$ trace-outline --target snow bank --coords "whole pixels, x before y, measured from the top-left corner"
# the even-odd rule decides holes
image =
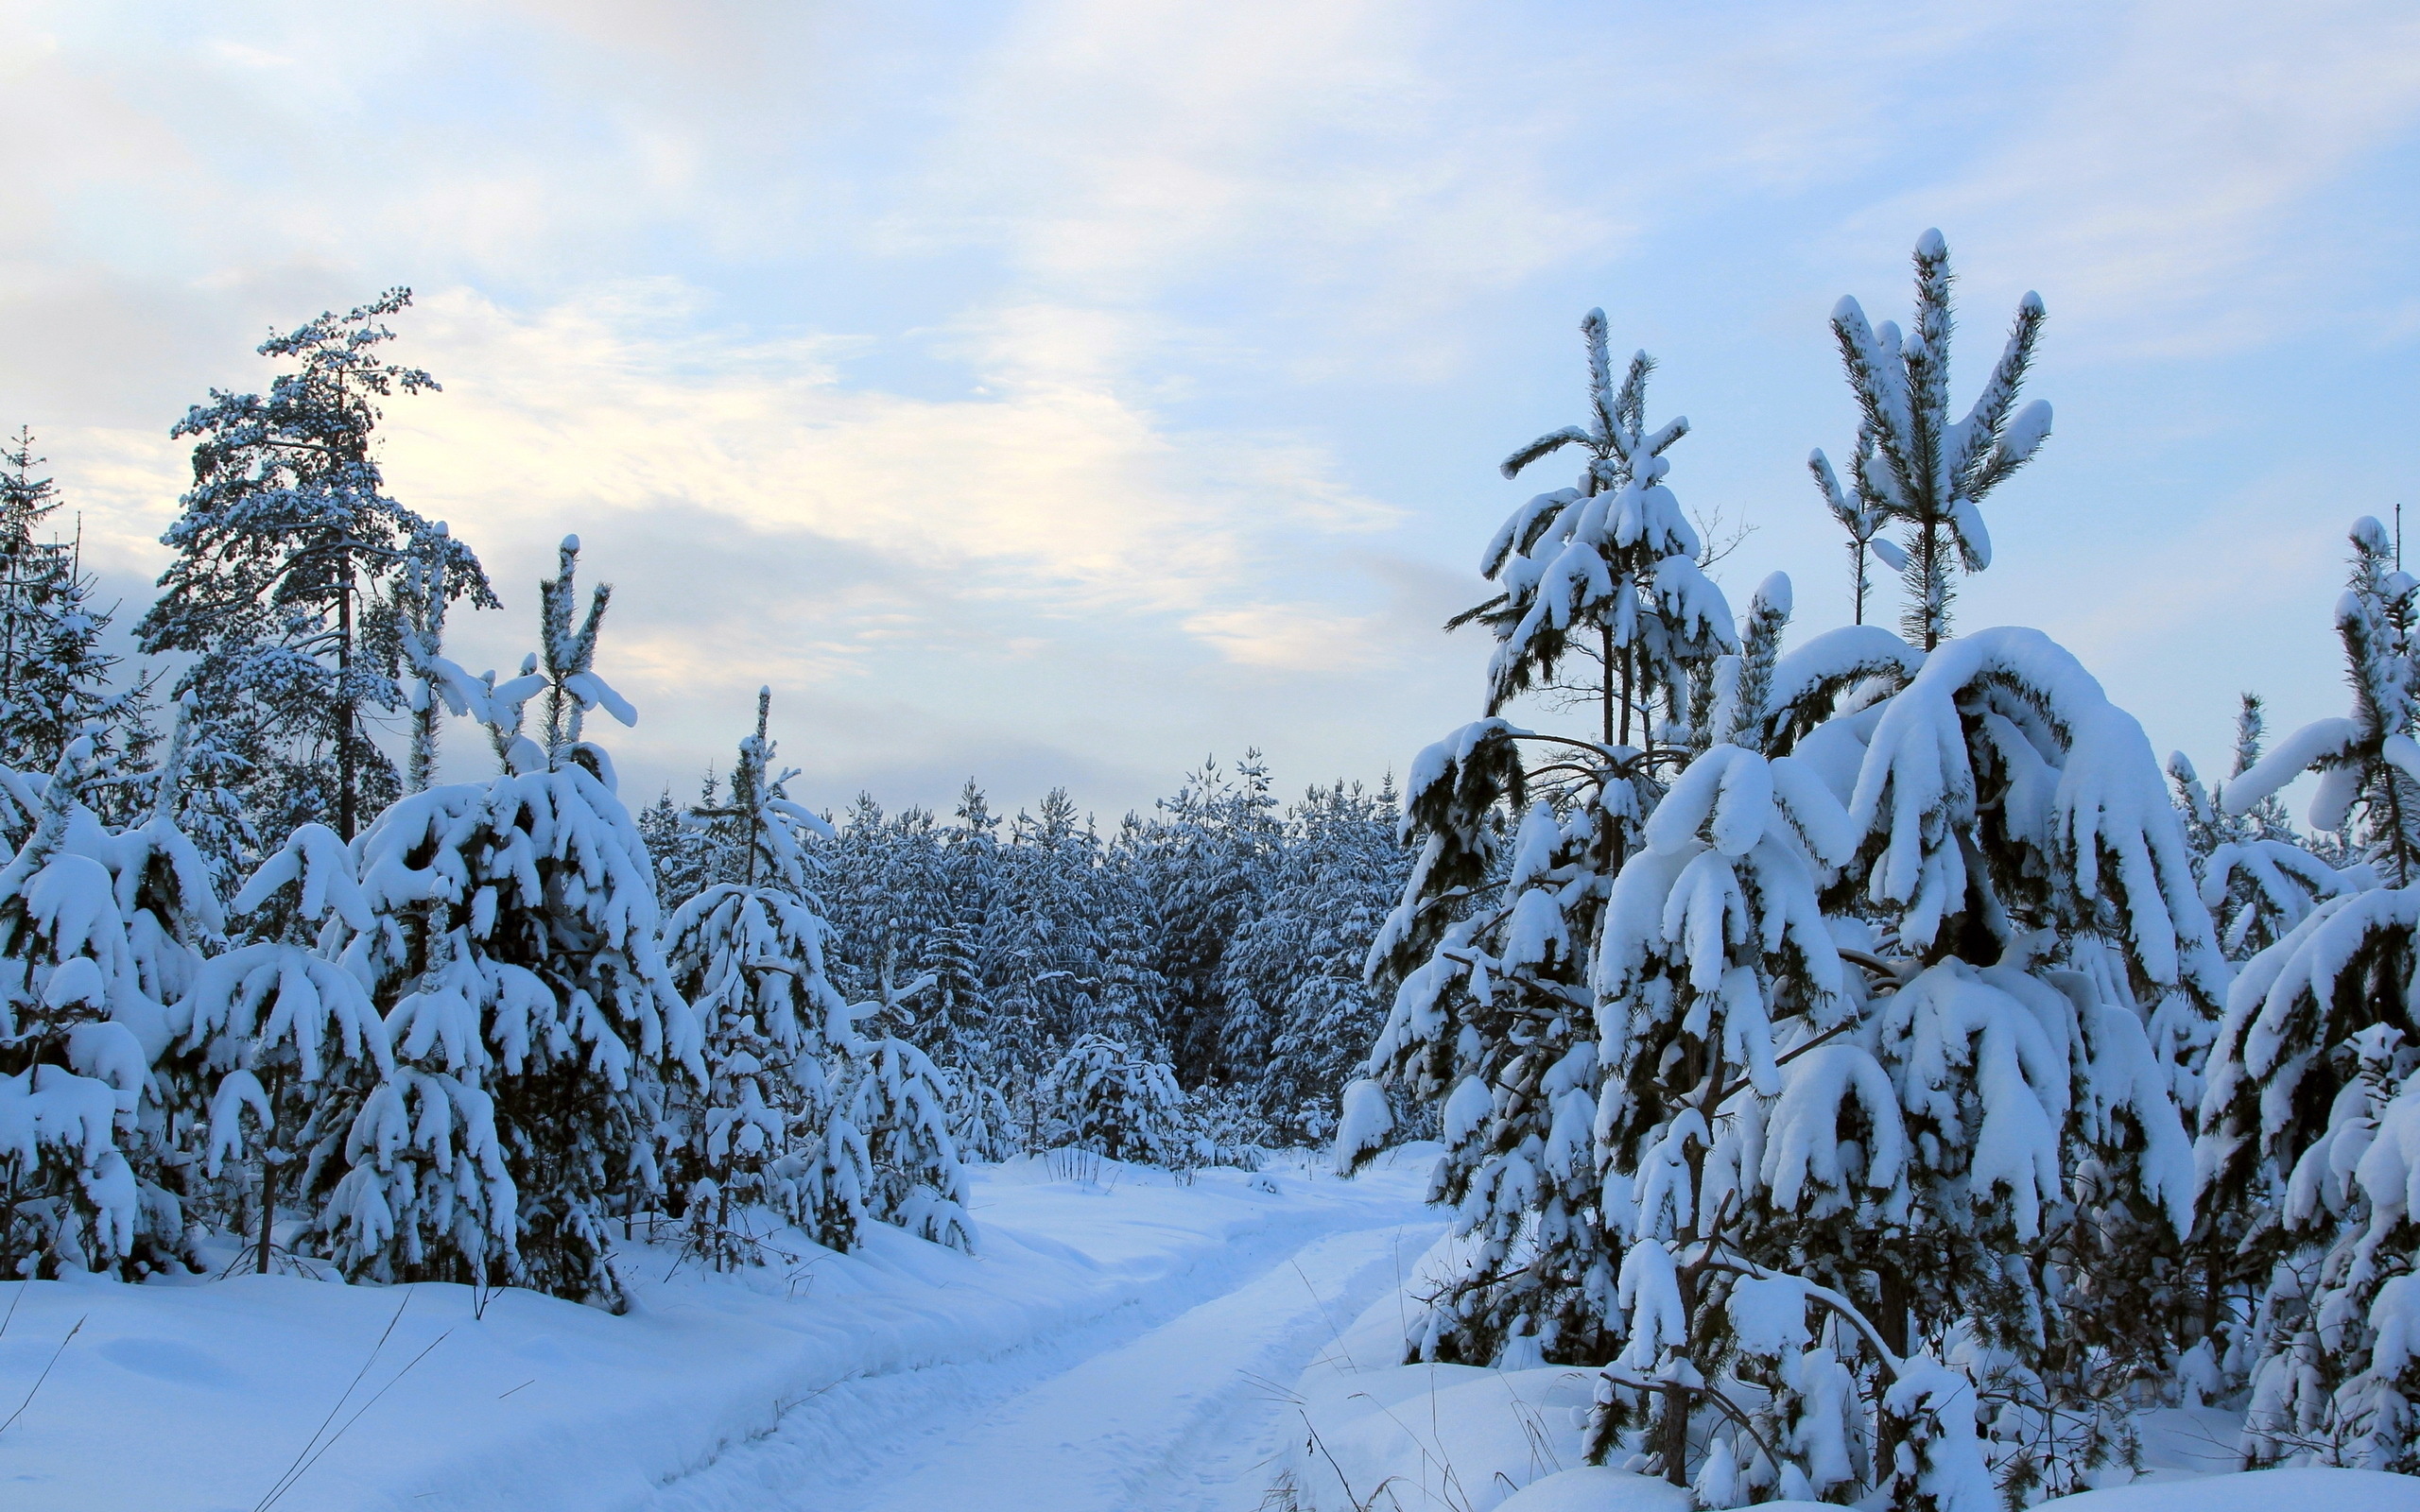
[[[2096,1490],[2045,1503],[2066,1512],[2420,1512],[2420,1478],[2357,1469],[2308,1468],[2243,1472]]]
[[[972,1258],[876,1225],[863,1252],[843,1256],[783,1235],[799,1259],[733,1275],[700,1274],[666,1247],[627,1244],[615,1255],[635,1304],[625,1317],[518,1290],[494,1297],[479,1316],[470,1289],[446,1283],[381,1288],[253,1275],[183,1285],[27,1282],[0,1337],[0,1392],[11,1409],[57,1351],[57,1365],[0,1444],[0,1503],[14,1512],[143,1506],[148,1512],[220,1512],[255,1507],[299,1459],[359,1371],[362,1379],[330,1432],[369,1403],[277,1505],[297,1512],[442,1507],[451,1512],[760,1503],[773,1500],[760,1481],[747,1499],[702,1469],[775,1431],[791,1437],[809,1418],[821,1465],[834,1473],[873,1471],[895,1443],[936,1418],[936,1398],[1000,1397],[1067,1363],[1060,1348],[1109,1347],[1284,1258],[1322,1232],[1429,1217],[1418,1205],[1431,1160],[1386,1161],[1352,1184],[1306,1172],[1204,1171],[1187,1187],[1158,1171],[1113,1168],[1098,1186],[1053,1180],[1036,1162],[980,1169],[972,1191],[984,1253]]]
[[[1349,1512],[1374,1504],[1413,1512],[1488,1512],[1533,1482],[1582,1467],[1582,1435],[1596,1372],[1567,1367],[1502,1370],[1440,1364],[1402,1365],[1405,1332],[1421,1309],[1418,1300],[1453,1271],[1461,1241],[1443,1240],[1406,1274],[1404,1285],[1370,1307],[1296,1385],[1297,1423],[1282,1463],[1301,1512]],[[1383,1482],[1392,1500],[1372,1501]]]
[[[1500,1370],[1451,1365],[1401,1365],[1404,1334],[1426,1296],[1456,1270],[1467,1242],[1447,1238],[1431,1248],[1394,1293],[1374,1303],[1302,1378],[1295,1391],[1295,1432],[1280,1464],[1300,1512],[1356,1512],[1370,1505],[1403,1512],[1692,1512],[1694,1496],[1653,1476],[1582,1465],[1580,1447],[1597,1372],[1573,1366]],[[2136,1415],[2146,1479],[2134,1485],[2097,1490],[2041,1503],[2072,1512],[2420,1512],[2420,1478],[2331,1468],[2233,1472],[2241,1418],[2216,1408],[2166,1408]],[[1785,1501],[1760,1503],[1756,1512],[1793,1512],[1824,1503]]]
[[[1689,1491],[1655,1478],[1602,1467],[1582,1467],[1544,1477],[1499,1503],[1499,1512],[1696,1512],[1696,1500]],[[1792,1508],[1820,1506],[1810,1503],[1766,1503],[1761,1512],[1789,1512]]]

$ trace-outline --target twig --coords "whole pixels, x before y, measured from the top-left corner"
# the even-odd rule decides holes
[[[20,1281],[19,1291],[12,1299],[6,1314],[0,1315],[0,1336],[4,1336],[17,1308],[22,1301],[30,1284],[30,1280]]]
[[[354,1378],[292,1462],[272,1486],[272,1494],[300,1471],[305,1459],[369,1371],[411,1300],[412,1293],[407,1289],[389,1321]],[[268,1503],[266,1500],[255,1507],[256,1512]]]
[[[255,1507],[254,1512],[266,1512],[317,1463],[369,1409],[450,1335],[451,1329],[441,1334],[414,1357],[359,1408],[301,1466]]]
[[[0,1421],[0,1433],[4,1433],[19,1419],[31,1402],[67,1346],[79,1332],[89,1314],[78,1319],[57,1349],[16,1410],[4,1421]]]

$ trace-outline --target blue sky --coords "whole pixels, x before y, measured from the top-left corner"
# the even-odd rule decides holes
[[[1808,447],[1845,450],[1854,421],[1824,321],[1841,293],[1898,316],[1916,234],[1942,227],[1962,281],[1962,403],[2027,287],[2051,316],[2031,392],[2059,414],[2046,453],[1986,506],[1998,560],[1962,592],[1962,624],[2039,624],[2076,649],[2152,734],[2217,765],[2238,687],[2269,694],[2282,724],[2341,709],[2328,614],[2349,520],[2420,500],[2420,17],[2406,5],[1759,6],[1349,4],[665,5],[564,2],[419,7],[9,5],[1,57],[0,420],[37,429],[102,569],[139,604],[182,479],[166,426],[208,387],[260,384],[259,335],[401,282],[419,291],[398,347],[447,387],[390,407],[386,460],[393,490],[481,550],[510,608],[461,621],[457,651],[475,667],[518,660],[554,540],[575,529],[617,593],[602,665],[643,712],[615,747],[642,791],[723,760],[769,681],[783,750],[810,799],[942,800],[972,772],[1011,807],[1059,782],[1105,814],[1147,802],[1204,754],[1263,746],[1283,782],[1379,774],[1476,711],[1482,644],[1435,629],[1478,593],[1471,564],[1502,511],[1560,476],[1506,484],[1493,465],[1509,448],[1579,415],[1577,318],[1592,304],[1661,362],[1650,410],[1692,420],[1669,481],[1685,504],[1755,527],[1720,572],[1737,602],[1770,570],[1793,575],[1803,635],[1847,617],[1841,553],[1802,469]]]

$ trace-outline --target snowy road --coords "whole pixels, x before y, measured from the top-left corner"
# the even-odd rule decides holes
[[[1442,1224],[1386,1201],[1322,1230],[1277,1229],[1176,1278],[1159,1295],[1087,1329],[989,1360],[960,1361],[847,1382],[786,1415],[779,1427],[664,1489],[662,1512],[757,1508],[827,1512],[919,1512],[973,1505],[1002,1512],[1224,1512],[1259,1506],[1280,1441],[1294,1422],[1283,1392],[1372,1301],[1394,1287],[1442,1230]]]

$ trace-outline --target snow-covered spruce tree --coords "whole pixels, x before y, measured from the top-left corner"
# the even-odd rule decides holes
[[[1589,458],[1577,486],[1536,497],[1514,511],[1486,550],[1481,565],[1506,591],[1458,620],[1486,623],[1499,642],[1489,671],[1488,715],[1421,752],[1407,780],[1402,838],[1418,851],[1400,901],[1371,947],[1372,973],[1400,983],[1366,1068],[1408,1101],[1440,1106],[1447,1150],[1432,1194],[1457,1208],[1456,1229],[1473,1241],[1467,1259],[1416,1326],[1412,1357],[1480,1363],[1602,1362],[1616,1345],[1616,1265],[1591,1135],[1600,1076],[1588,965],[1612,877],[1635,850],[1665,766],[1686,756],[1649,724],[1654,703],[1674,709],[1693,676],[1738,644],[1727,604],[1696,564],[1700,544],[1665,479],[1668,449],[1687,428],[1679,419],[1650,432],[1642,412],[1650,360],[1638,354],[1618,391],[1612,383],[1601,311],[1584,320],[1591,422],[1543,437],[1504,462],[1507,476],[1566,444],[1582,444]],[[1575,641],[1594,642],[1601,664],[1599,741],[1530,733],[1496,716],[1505,701],[1546,679]],[[1368,1157],[1371,1118],[1348,1116],[1339,1143],[1343,1164]],[[1373,1090],[1348,1091],[1347,1112],[1376,1107]],[[1645,751],[1616,740],[1635,731],[1652,742]],[[1521,752],[1525,743],[1546,753],[1533,772]]]
[[[2170,755],[2168,771],[2202,881],[2202,898],[2214,916],[2222,947],[2232,960],[2243,960],[2273,944],[2309,913],[2319,901],[2376,885],[2375,872],[2360,865],[2351,873],[2339,871],[2304,845],[2273,793],[2241,815],[2227,811],[2224,784],[2205,790],[2189,760],[2180,751]],[[2260,761],[2261,708],[2256,696],[2245,694],[2238,713],[2238,735],[2231,778],[2239,779]]]
[[[1312,787],[1288,816],[1285,841],[1264,908],[1231,946],[1223,968],[1242,984],[1233,993],[1270,1005],[1274,1028],[1264,1073],[1253,1082],[1260,1114],[1278,1133],[1320,1143],[1333,1135],[1338,1098],[1384,1022],[1386,1000],[1369,985],[1362,971],[1371,943],[1402,887],[1408,859],[1394,837],[1401,805],[1391,782],[1378,794],[1340,782]]]
[[[1071,1042],[1045,1075],[1038,1095],[1052,1120],[1048,1142],[1054,1146],[1072,1146],[1110,1160],[1154,1164],[1182,1164],[1186,1157],[1182,1121],[1185,1099],[1170,1066],[1099,1034],[1084,1034]]]
[[[581,738],[585,713],[600,705],[628,724],[636,714],[592,669],[608,591],[599,587],[583,620],[577,616],[576,537],[563,541],[559,576],[543,583],[539,669],[483,694],[490,730],[508,769],[489,782],[439,785],[396,800],[354,846],[372,925],[348,942],[343,958],[384,1009],[397,1065],[346,1131],[347,1170],[321,1172],[323,1242],[351,1273],[395,1280],[506,1278],[558,1296],[618,1305],[622,1291],[606,1260],[607,1216],[662,1189],[655,1153],[667,1079],[705,1080],[699,1024],[664,969],[650,862],[602,750]],[[461,1140],[476,1144],[490,1120],[514,1198],[510,1223],[468,1212]],[[544,696],[543,740],[519,731],[524,704]]]
[[[1844,297],[1833,311],[1832,327],[1861,416],[1851,490],[1844,496],[1820,450],[1809,460],[1828,505],[1856,536],[1877,511],[1906,527],[1902,572],[1910,600],[1902,624],[1909,640],[1928,651],[1949,634],[1954,571],[1980,572],[1990,565],[1992,546],[1978,506],[1990,491],[2031,458],[2050,431],[2051,407],[2039,400],[2012,414],[2045,315],[2041,300],[2031,291],[2023,296],[2001,356],[1970,411],[1953,421],[1948,398],[1949,345],[1953,325],[1947,249],[1939,231],[1927,231],[1913,250],[1916,294],[1913,329],[1903,335],[1893,321],[1872,328],[1857,300]]]
[[[363,632],[372,595],[405,562],[421,558],[441,568],[444,595],[490,608],[496,604],[475,555],[388,495],[372,445],[382,398],[438,387],[425,371],[383,361],[376,349],[393,335],[381,321],[409,305],[409,290],[397,289],[341,317],[329,313],[260,346],[262,355],[298,360],[299,369],[279,374],[267,396],[215,390],[172,428],[172,437],[194,437],[194,487],[180,500],[183,512],[162,539],[179,554],[159,581],[164,593],[136,627],[143,651],[194,654],[178,689],[202,688],[210,703],[246,709],[255,811],[275,833],[314,818],[330,818],[345,839],[400,786],[390,763],[361,726],[363,709],[392,711],[403,701],[392,668],[364,655]]]
[[[872,1175],[860,1133],[838,1114],[833,1063],[854,1040],[847,1005],[826,979],[823,955],[828,928],[808,904],[802,833],[830,835],[824,821],[786,798],[767,729],[770,693],[760,689],[756,731],[742,743],[729,781],[729,802],[699,816],[728,822],[745,850],[739,879],[708,886],[683,905],[665,928],[665,954],[676,987],[702,1029],[705,1081],[672,1099],[666,1178],[682,1203],[688,1245],[718,1266],[752,1261],[751,1237],[735,1218],[734,1205],[771,1207],[830,1248],[854,1247]]]
[[[1278,810],[1259,750],[1250,748],[1230,778],[1213,758],[1188,776],[1177,794],[1159,802],[1150,836],[1152,911],[1159,923],[1155,968],[1165,987],[1165,1040],[1182,1084],[1192,1087],[1257,1069],[1231,1064],[1224,1053],[1232,1012],[1219,965],[1231,939],[1256,912],[1278,840]],[[1242,1038],[1247,1044],[1258,1035],[1248,1028]]]

